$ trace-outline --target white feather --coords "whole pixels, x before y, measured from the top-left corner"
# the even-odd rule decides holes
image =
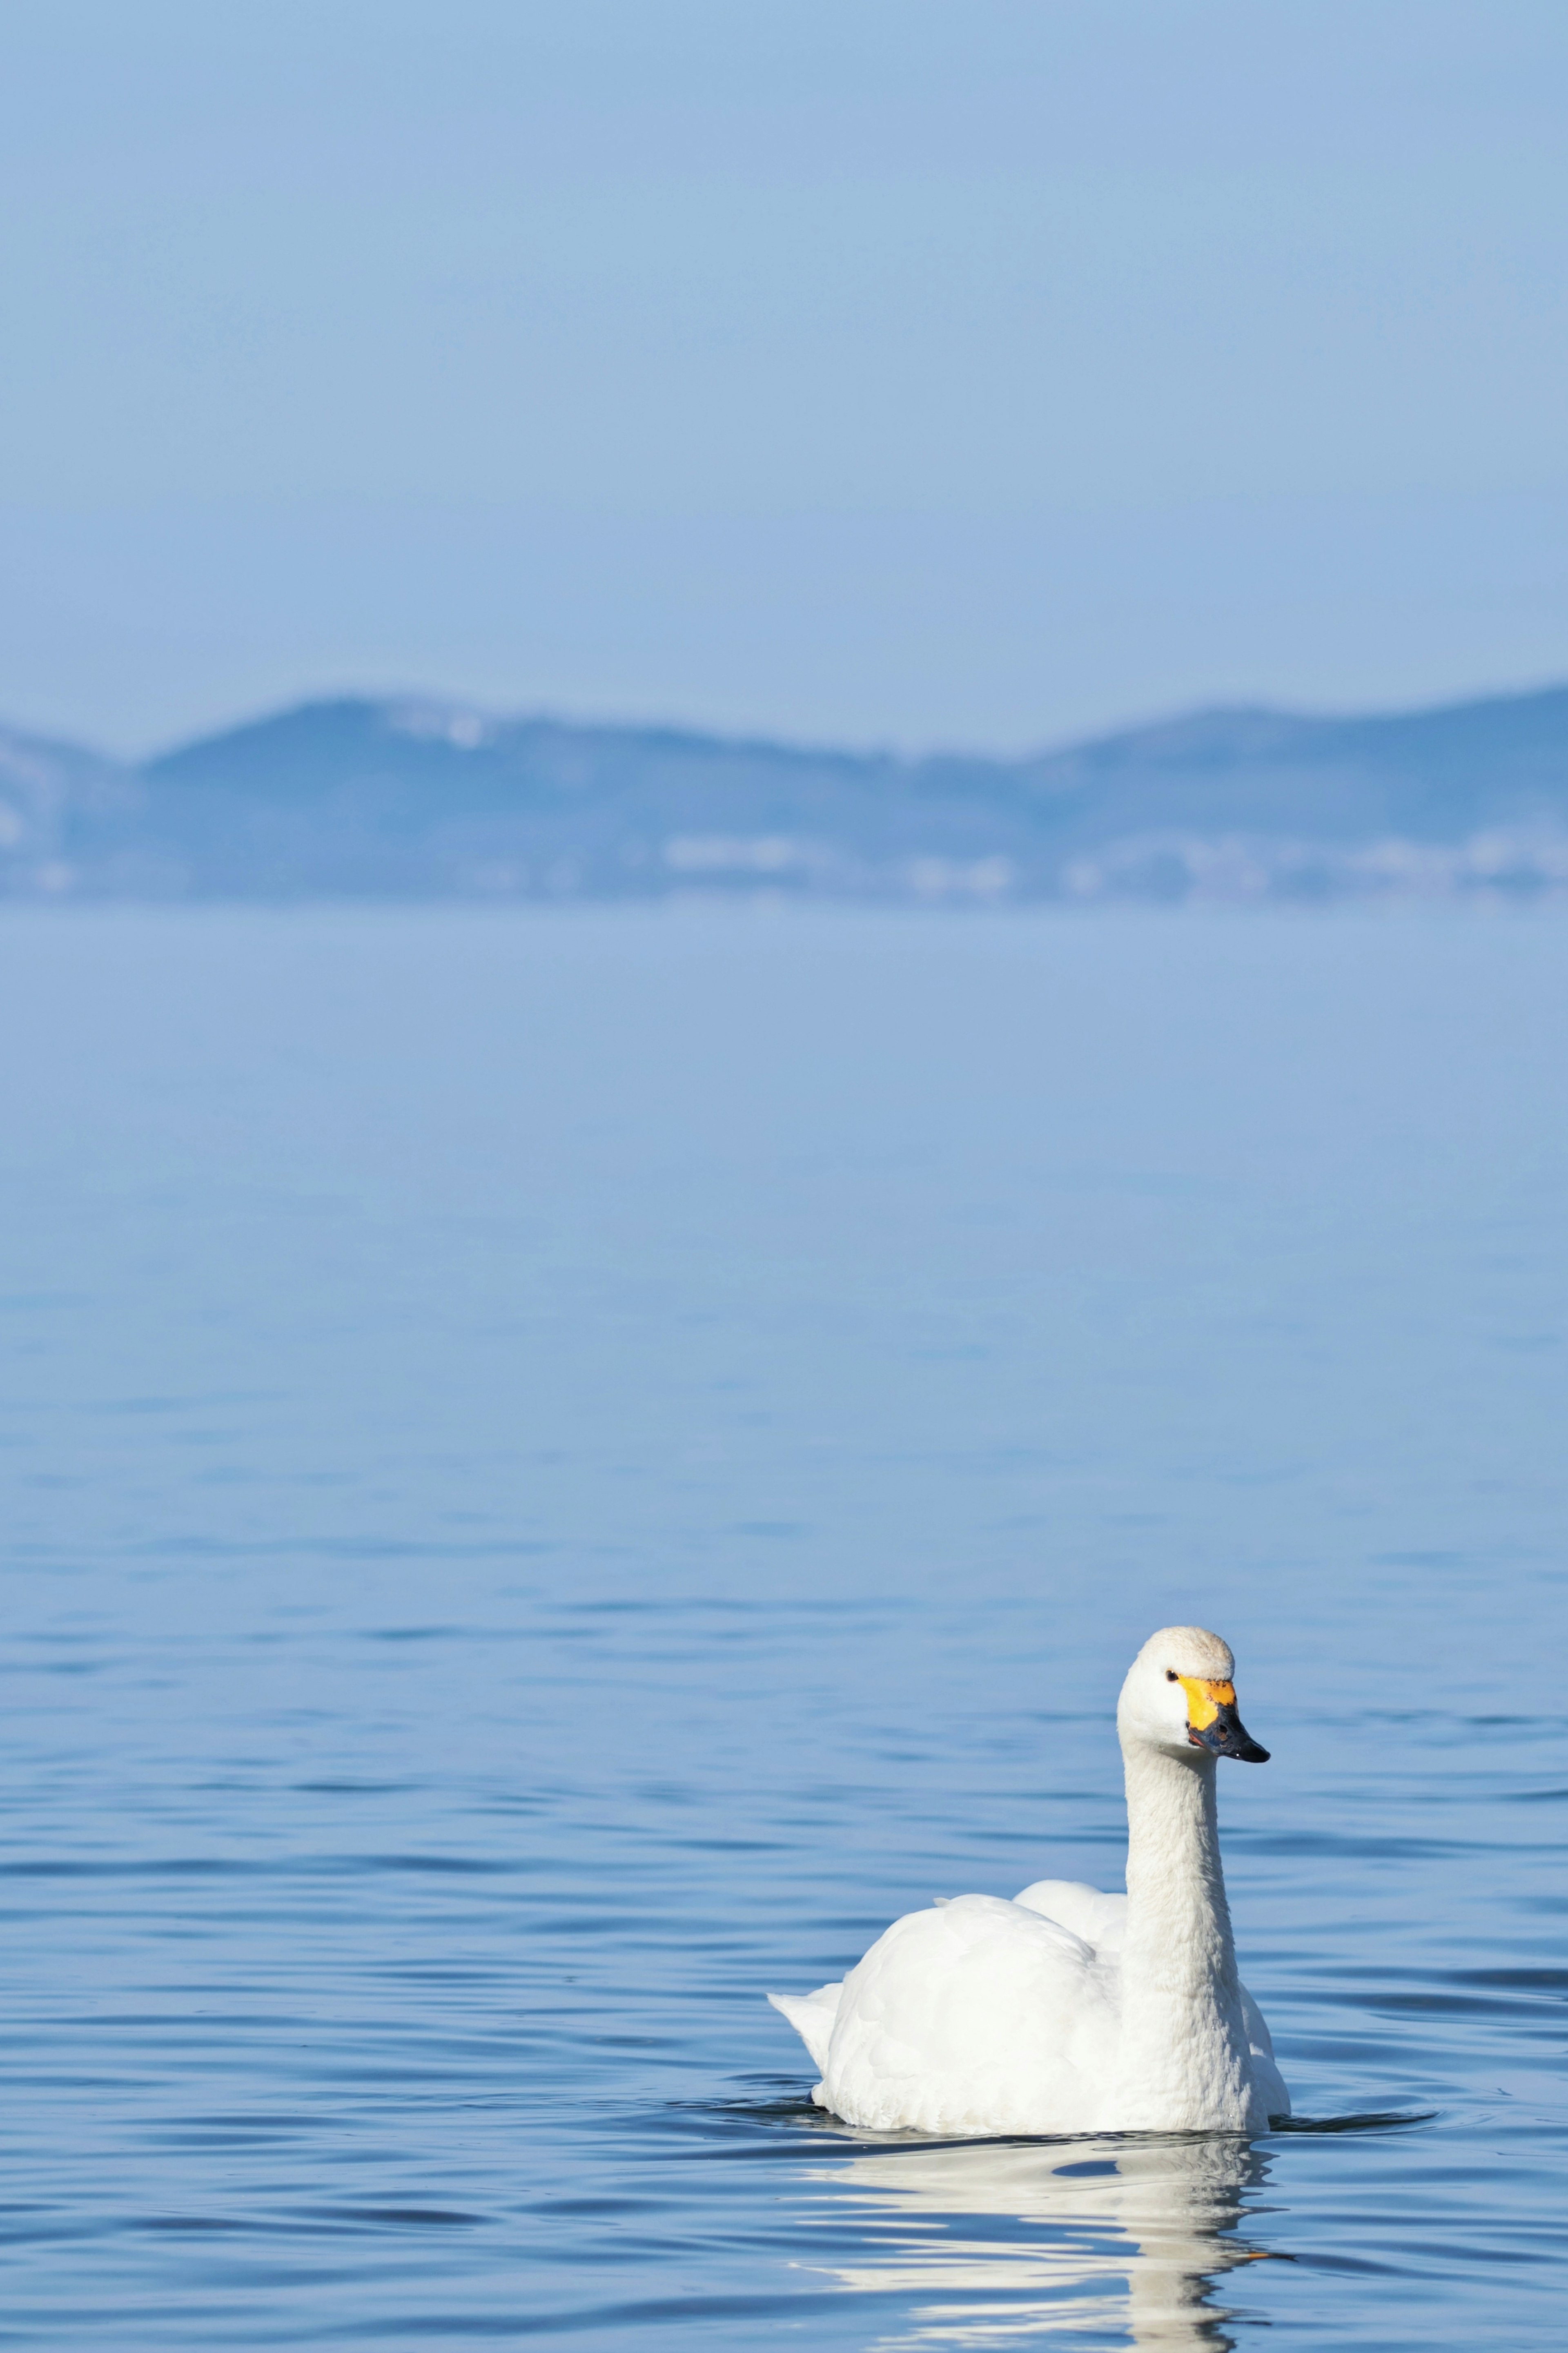
[[[843,1989],[843,1980],[837,1980],[802,1997],[769,1993],[766,1999],[792,2025],[803,2039],[813,2061],[821,2071],[826,2069],[830,2040]]]

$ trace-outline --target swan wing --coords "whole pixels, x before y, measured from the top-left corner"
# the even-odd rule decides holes
[[[1043,1879],[1030,1884],[1014,1899],[1016,1903],[1052,1919],[1079,1937],[1099,1955],[1120,1954],[1124,1942],[1127,1900],[1125,1894],[1103,1893],[1085,1883]]]
[[[1273,2061],[1274,2053],[1271,2034],[1257,2003],[1244,1984],[1239,1989],[1244,2023],[1247,2035],[1249,2046],[1254,2055]]]
[[[1258,2006],[1245,1985],[1239,1985],[1243,2021],[1253,2063],[1254,2077],[1270,2117],[1291,2114],[1289,2095],[1275,2058],[1270,2031]]]
[[[1118,2019],[1115,1971],[1104,1969],[1085,1939],[1031,1908],[993,1897],[967,1895],[896,1921],[843,1982],[817,2100],[847,2121],[867,2128],[960,2135],[1070,2132],[1090,2127],[1114,2057]]]

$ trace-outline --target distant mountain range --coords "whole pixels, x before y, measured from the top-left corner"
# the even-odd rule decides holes
[[[753,894],[977,903],[1037,899],[1321,899],[1352,894],[1568,893],[1568,687],[1386,717],[1322,720],[1257,709],[1217,709],[1015,761],[950,754],[912,760],[647,728],[499,718],[457,703],[416,699],[345,699],[308,703],[126,767],[79,747],[0,729],[0,894],[18,899],[619,899]]]

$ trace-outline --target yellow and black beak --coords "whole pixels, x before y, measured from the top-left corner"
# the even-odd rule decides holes
[[[1189,1742],[1215,1755],[1249,1762],[1268,1762],[1269,1752],[1255,1742],[1246,1731],[1237,1714],[1233,1683],[1184,1676],[1180,1680],[1187,1698],[1187,1731]]]

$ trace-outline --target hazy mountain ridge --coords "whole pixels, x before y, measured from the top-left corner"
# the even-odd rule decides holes
[[[138,789],[134,773],[79,745],[0,727],[0,889],[51,890],[68,887],[72,878],[68,861],[69,839],[83,825],[125,814],[135,803]]]
[[[420,697],[312,702],[181,747],[136,769],[77,746],[0,730],[0,891],[15,898],[650,897],[679,892],[769,892],[871,899],[1331,896],[1348,892],[1568,892],[1568,688],[1383,717],[1328,720],[1249,708],[1202,712],[1017,761],[950,754],[913,760],[678,731],[500,716]]]

